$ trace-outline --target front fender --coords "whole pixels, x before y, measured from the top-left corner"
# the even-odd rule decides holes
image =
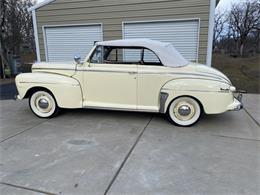
[[[17,89],[20,97],[21,99],[25,98],[25,96],[30,89],[35,88],[45,88],[49,90],[54,96],[59,107],[64,108],[81,108],[82,106],[82,92],[80,83],[75,79],[71,77],[56,74],[48,73],[24,73],[18,75],[15,80]]]
[[[221,89],[229,89],[230,86],[228,84],[213,80],[195,79],[190,79],[180,79],[172,80],[168,82],[163,86],[161,90],[161,94],[168,94],[167,100],[165,100],[164,105],[164,112],[166,112],[168,107],[172,100],[176,99],[178,97],[185,96],[189,96],[197,99],[203,108],[205,113],[209,114],[213,114],[222,113],[228,110],[228,106],[233,102],[234,98],[232,92],[226,90],[222,91]]]

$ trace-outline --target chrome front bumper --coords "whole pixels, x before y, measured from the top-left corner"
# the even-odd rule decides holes
[[[14,100],[21,100],[23,98],[19,97],[21,96],[17,94],[17,95],[14,96]]]

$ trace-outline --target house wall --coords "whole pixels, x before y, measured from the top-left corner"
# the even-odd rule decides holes
[[[35,10],[36,14],[41,60],[45,60],[44,45],[42,26],[47,25],[79,24],[90,23],[103,23],[103,40],[122,39],[122,21],[139,21],[181,19],[200,18],[199,54],[199,63],[206,63],[208,32],[209,20],[210,0],[129,0],[125,1],[111,0],[84,0],[86,1],[78,0],[57,0]]]

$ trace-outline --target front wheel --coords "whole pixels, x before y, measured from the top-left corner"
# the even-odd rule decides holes
[[[33,92],[29,99],[29,104],[32,111],[35,115],[41,118],[50,118],[54,116],[58,113],[59,109],[55,100],[53,96],[50,92],[44,90],[41,90]]]
[[[194,99],[190,97],[180,97],[172,101],[168,108],[167,113],[167,115],[171,122],[172,122],[177,125],[182,126],[190,126],[194,124],[199,120],[201,113],[201,108],[198,102]]]

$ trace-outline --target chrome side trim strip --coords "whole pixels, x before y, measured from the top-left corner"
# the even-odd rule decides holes
[[[175,75],[173,74],[179,75],[183,75],[198,76],[202,76],[210,78],[222,79],[220,80],[224,79],[223,78],[219,76],[213,75],[215,76],[211,75],[213,76],[205,74],[191,73],[186,73],[170,72],[157,73],[149,72],[138,72],[138,74],[171,74]]]
[[[18,83],[24,84],[22,83],[29,84],[65,84],[75,86],[79,86],[79,84],[64,83],[58,83],[44,82],[32,82],[28,81],[28,82],[23,81]]]
[[[221,83],[231,84],[227,82],[222,80],[212,79],[202,78],[198,77],[194,78],[196,77],[183,77],[179,78],[175,78],[171,80],[187,79],[192,79],[203,80],[212,81],[223,82]]]
[[[56,83],[43,82],[32,82],[28,81],[28,82],[23,81],[18,83],[28,83],[41,84],[58,84]]]
[[[113,73],[127,73],[131,74],[129,73],[133,74],[137,74],[137,72],[135,71],[125,70],[127,71],[123,71],[119,70],[121,71],[111,70],[97,70],[93,69],[95,70],[91,69],[93,70],[89,69],[91,70],[79,70],[79,71],[94,72],[98,72]]]
[[[135,72],[133,73],[144,74],[154,74],[159,75],[157,74],[162,74],[166,75],[165,74],[177,75],[194,76],[201,76],[211,78],[220,79],[218,80],[223,80],[223,79],[229,83],[227,80],[219,76],[214,75],[214,76],[209,75],[205,74],[192,73],[188,73],[172,72]],[[115,73],[128,73],[128,71],[123,71],[107,70],[99,70],[93,69],[95,70],[77,70],[80,71],[99,72],[107,72],[112,73],[110,72]]]
[[[210,75],[205,74],[189,73],[171,72],[144,72],[128,71],[129,70],[125,71],[107,70],[87,69],[89,70],[79,69],[71,69],[53,68],[34,68],[31,70],[45,70],[43,69],[50,70],[69,70],[76,71],[91,72],[95,72],[112,73],[127,73],[129,74],[131,72],[131,74],[157,74],[155,75],[161,74],[165,75],[166,74],[176,75],[193,76],[200,76],[210,78],[219,79],[214,81],[220,81],[224,82],[228,84],[231,84],[228,80],[222,77],[218,76],[212,74],[212,76]]]
[[[32,68],[32,70],[70,70],[74,71],[77,69],[65,68]]]
[[[201,90],[174,90],[177,91],[184,91],[197,92],[208,92],[221,93],[229,93],[229,91],[215,91]],[[173,89],[166,88],[161,89],[164,90],[171,90]]]
[[[101,70],[91,69],[93,70],[89,69],[88,70],[80,69],[71,69],[55,68],[34,68],[31,70],[57,70],[72,71],[76,71],[91,72],[97,72],[112,73],[126,73],[137,74],[137,72],[133,71],[123,71],[107,70]]]
[[[226,82],[226,83],[230,84],[229,81],[224,78],[215,75],[213,76],[205,74],[189,73],[170,72],[132,72],[135,74],[157,74],[155,75],[161,74],[165,74],[163,75],[168,74],[177,75],[194,76],[201,76],[205,77],[218,79],[222,81],[225,80]],[[93,69],[95,70],[77,70],[79,71],[83,71],[96,72],[100,72],[117,73],[130,73],[127,71],[118,71],[110,70],[112,71],[108,70],[97,70]]]
[[[217,75],[217,77],[221,78],[229,82],[231,82],[226,78],[222,76],[218,75]],[[212,73],[202,72],[203,73],[204,73],[208,75],[216,76],[216,75]],[[216,70],[217,70],[217,69],[216,68]]]

